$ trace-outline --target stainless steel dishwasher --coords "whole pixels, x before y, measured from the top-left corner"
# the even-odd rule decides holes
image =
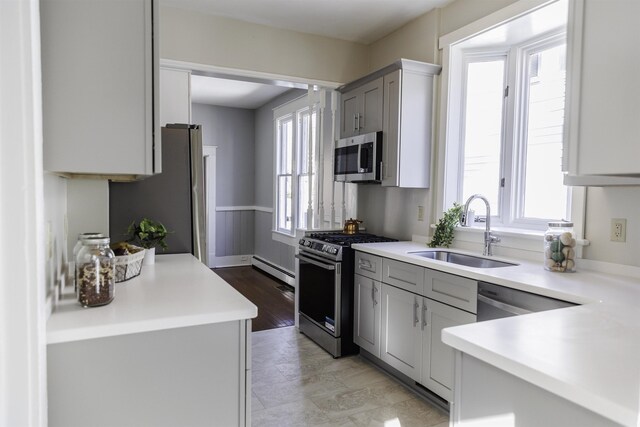
[[[544,296],[484,282],[478,282],[477,309],[477,322],[483,321],[555,309],[575,306],[576,304]]]

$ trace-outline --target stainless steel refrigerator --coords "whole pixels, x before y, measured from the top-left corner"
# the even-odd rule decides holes
[[[168,249],[164,252],[158,248],[156,254],[193,253],[202,263],[207,264],[206,236],[205,183],[201,125],[169,124],[162,129],[162,173],[137,182],[109,182],[109,223],[111,242],[124,240],[128,225],[145,217],[163,223],[169,232],[167,239]]]

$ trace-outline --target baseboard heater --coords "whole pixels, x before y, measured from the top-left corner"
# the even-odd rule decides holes
[[[291,272],[280,267],[266,260],[260,258],[254,255],[252,258],[252,265],[261,270],[273,276],[282,281],[295,288],[295,275]]]

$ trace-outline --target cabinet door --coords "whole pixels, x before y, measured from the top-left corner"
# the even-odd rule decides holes
[[[384,89],[383,142],[383,186],[396,186],[410,188],[428,188],[430,181],[432,101],[433,95],[433,75],[426,73],[403,69],[385,75],[383,85]]]
[[[441,337],[442,330],[446,328],[476,322],[476,315],[464,311],[429,299],[424,298],[422,302],[421,325],[423,332],[422,366],[420,383],[447,400],[451,401],[452,397],[454,354],[454,350],[442,342]]]
[[[380,358],[380,315],[381,311],[380,306],[380,283],[369,278],[354,274],[355,297],[354,318],[354,342],[366,351]]]
[[[359,102],[360,98],[358,88],[352,91],[341,95],[340,131],[340,137],[345,138],[353,136],[358,134],[358,114],[360,113]]]
[[[365,133],[376,132],[382,130],[383,108],[383,77],[361,86],[360,91],[361,102],[360,107],[360,116],[358,122],[358,127],[359,133]]]
[[[73,174],[104,174],[149,175],[157,172],[155,166],[159,166],[160,140],[158,90],[158,66],[159,62],[157,29],[157,3],[145,0],[125,1],[88,1],[61,0],[41,2],[44,168],[48,171]]]
[[[382,288],[381,359],[396,369],[414,380],[419,381],[420,377],[422,344],[422,335],[419,316],[421,297],[412,293],[383,283]]]
[[[190,81],[191,75],[190,71],[165,68],[160,68],[160,116],[161,126],[164,126],[168,123],[184,123],[191,124],[191,112]]]
[[[398,162],[400,119],[401,71],[401,69],[384,76],[383,83],[384,92],[383,97],[384,101],[383,132],[383,149],[382,160],[383,164],[382,175],[382,186],[399,186],[398,173]]]
[[[579,30],[582,24],[582,32],[569,39],[570,56],[572,60],[567,81],[571,86],[569,91],[572,110],[578,97],[578,112],[570,111],[569,137],[568,148],[566,141],[564,150],[569,156],[566,166],[571,174],[584,175],[600,174],[623,175],[640,173],[640,119],[640,86],[637,79],[640,74],[640,57],[638,53],[640,2],[624,0],[585,0],[572,2],[570,29]],[[615,22],[615,30],[610,24]],[[583,6],[582,14],[579,6]]]

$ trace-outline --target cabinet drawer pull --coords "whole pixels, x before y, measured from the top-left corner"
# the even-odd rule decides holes
[[[425,327],[428,326],[427,318],[428,314],[428,310],[427,306],[423,301],[422,316],[422,323],[421,328],[423,331]]]
[[[414,298],[414,328],[419,322],[418,315],[418,311],[419,305],[417,301],[418,300]]]
[[[378,290],[374,285],[373,288],[373,292],[374,290],[373,297],[374,306],[378,304],[377,297],[376,299],[376,295],[378,291]]]
[[[359,268],[375,272],[371,262],[367,260],[361,259],[359,261]]]

